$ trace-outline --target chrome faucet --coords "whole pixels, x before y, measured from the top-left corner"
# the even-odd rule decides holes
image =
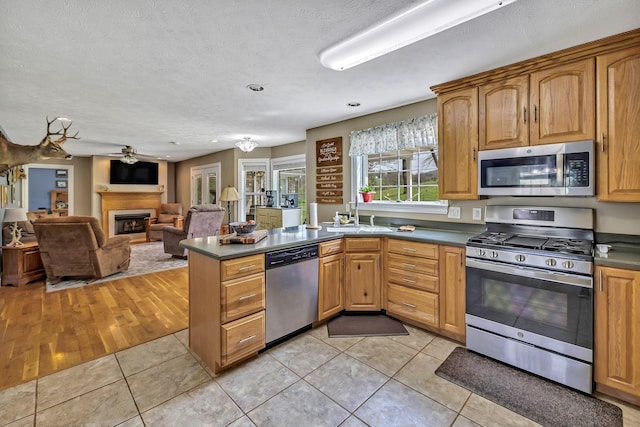
[[[358,196],[356,193],[355,204],[355,211],[354,222],[354,226],[359,226],[359,209]]]
[[[374,227],[374,221],[375,215],[371,215],[370,218],[370,226],[373,227]]]

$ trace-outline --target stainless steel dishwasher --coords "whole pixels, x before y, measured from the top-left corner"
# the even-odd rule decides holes
[[[317,321],[318,315],[318,245],[307,245],[298,247],[265,253],[266,271],[266,344],[271,343]]]

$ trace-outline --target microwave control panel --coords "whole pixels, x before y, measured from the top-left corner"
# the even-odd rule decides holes
[[[590,185],[589,180],[589,154],[585,152],[579,153],[568,153],[564,154],[564,164],[565,174],[564,178],[565,182],[565,187],[587,187]]]

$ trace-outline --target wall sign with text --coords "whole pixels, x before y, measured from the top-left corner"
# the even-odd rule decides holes
[[[316,160],[317,170],[316,176],[317,202],[324,204],[343,204],[343,172],[342,137],[337,137],[329,139],[316,141]]]

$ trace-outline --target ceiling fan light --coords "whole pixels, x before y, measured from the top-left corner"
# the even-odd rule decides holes
[[[251,141],[250,137],[243,137],[245,138],[241,141],[236,142],[235,145],[237,147],[244,152],[250,152],[258,146],[258,143],[254,141]]]
[[[133,164],[137,162],[139,160],[132,154],[125,154],[124,156],[120,158],[120,160],[122,163],[129,164]]]
[[[338,71],[345,70],[406,46],[512,3],[518,0],[427,0],[413,6],[403,9],[383,20],[327,48],[320,53],[320,61],[323,66]]]

